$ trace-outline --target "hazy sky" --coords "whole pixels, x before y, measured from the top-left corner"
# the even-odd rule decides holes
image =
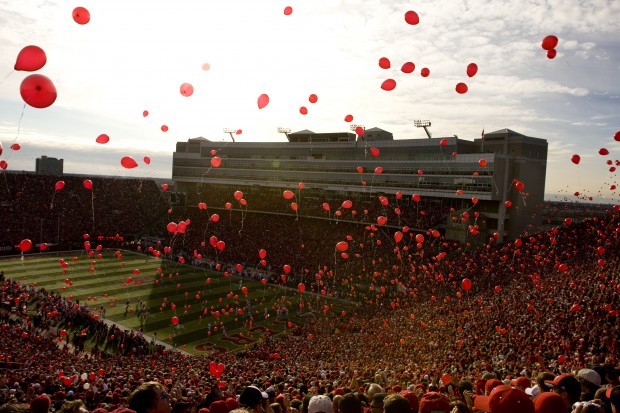
[[[485,132],[506,128],[550,142],[546,193],[580,193],[618,197],[608,188],[616,179],[604,162],[617,159],[620,146],[612,137],[620,128],[620,0],[504,0],[439,0],[408,2],[389,0],[293,0],[275,1],[253,0],[222,1],[208,0],[116,0],[71,2],[56,0],[0,0],[0,141],[10,170],[33,170],[37,155],[65,158],[65,172],[160,177],[170,177],[172,153],[176,142],[200,135],[211,140],[231,141],[224,128],[242,129],[238,141],[285,141],[277,127],[320,132],[349,131],[344,115],[353,114],[354,122],[391,131],[396,139],[425,138],[424,132],[412,126],[415,119],[431,119],[434,136],[457,136],[471,141]],[[47,52],[47,64],[37,72],[52,79],[59,93],[56,102],[46,109],[25,108],[19,92],[20,83],[30,73],[12,70],[19,51],[26,45],[37,45]],[[549,60],[540,43],[546,35],[558,36],[557,58]],[[79,5],[90,10],[91,22],[81,26],[72,19],[72,10]],[[134,156],[140,166],[129,171],[120,166],[121,156]],[[408,25],[403,17],[409,9],[421,16],[419,25]],[[271,104],[259,111],[256,100],[261,93],[269,94]],[[194,95],[183,97],[178,89],[184,82],[194,85]],[[465,67],[473,61],[480,67],[477,75],[469,79]],[[390,77],[398,83],[393,91],[384,91],[379,86]],[[454,92],[457,82],[466,82],[470,90],[463,96]],[[414,73],[406,74],[399,69],[408,60],[416,65]],[[104,132],[110,136],[109,144],[95,144],[96,137]],[[378,64],[380,57],[387,57],[393,66],[385,71]],[[575,166],[569,158],[580,153],[581,163]],[[23,147],[19,152],[8,149],[15,141]],[[420,77],[422,67],[430,68],[430,77]],[[611,152],[606,158],[597,153],[602,146]],[[319,96],[316,104],[307,101],[310,93]],[[300,115],[300,106],[308,107],[308,115]],[[153,159],[149,166],[142,162],[144,155]],[[288,17],[283,12],[287,5],[294,10]]]

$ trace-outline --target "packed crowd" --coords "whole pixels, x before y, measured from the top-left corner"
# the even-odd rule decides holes
[[[57,410],[72,400],[82,400],[86,410],[126,408],[150,413],[156,407],[137,404],[136,395],[150,381],[158,381],[153,397],[159,401],[164,393],[175,411],[227,413],[241,403],[247,409],[259,406],[243,397],[249,386],[256,386],[261,396],[258,402],[273,410],[261,397],[264,391],[288,413],[291,408],[310,413],[349,412],[338,404],[348,400],[358,408],[372,412],[398,405],[398,393],[408,401],[411,412],[471,412],[559,412],[610,411],[610,402],[617,399],[620,345],[620,257],[620,221],[617,210],[611,210],[605,218],[573,223],[567,221],[563,227],[500,245],[490,242],[482,248],[468,249],[429,236],[420,249],[410,240],[411,253],[393,244],[374,253],[368,248],[380,246],[365,226],[334,230],[335,222],[326,221],[325,234],[313,242],[329,244],[330,256],[314,256],[314,265],[308,265],[310,277],[319,268],[333,264],[333,279],[328,283],[362,304],[357,311],[342,315],[327,311],[293,335],[266,338],[243,353],[193,357],[160,348],[134,332],[122,332],[104,325],[78,303],[69,302],[54,293],[3,280],[2,301],[12,307],[16,299],[36,314],[18,316],[5,309],[0,338],[2,402],[32,403],[46,393]],[[266,247],[273,267],[283,264],[278,253],[291,253],[289,233],[293,222],[279,223],[271,219],[275,233],[257,241],[257,233],[248,214],[242,231],[231,217],[228,230],[256,242],[246,248]],[[360,256],[346,271],[334,263],[333,242],[347,232],[363,246],[350,249],[350,257]],[[92,337],[92,350],[76,344],[71,352],[65,344],[59,349],[53,325],[69,326],[67,335]],[[201,240],[175,236],[170,241],[193,246]],[[600,408],[591,403],[573,408],[575,402],[597,400]],[[325,398],[310,399],[310,395],[329,395],[329,404]],[[312,412],[313,402],[321,408]],[[386,245],[391,232],[383,236]]]
[[[76,242],[80,245],[83,234],[88,233],[95,239],[100,236],[104,239],[123,239],[129,235],[134,236],[142,232],[144,227],[152,224],[168,210],[169,203],[153,180],[116,178],[89,178],[90,189],[85,187],[86,178],[74,176],[45,176],[26,173],[15,173],[3,172],[0,176],[0,246],[16,246],[23,238],[32,238],[33,243],[60,244],[64,249]]]

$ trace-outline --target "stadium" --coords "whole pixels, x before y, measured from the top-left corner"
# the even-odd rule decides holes
[[[470,142],[455,137],[396,141],[388,132],[373,127],[363,134],[298,132],[287,134],[288,143],[221,143],[199,138],[176,144],[171,184],[159,184],[150,179],[39,175],[9,172],[2,173],[3,190],[2,331],[3,402],[49,400],[49,408],[59,409],[76,400],[88,410],[135,407],[134,390],[153,380],[172,397],[173,409],[232,409],[248,385],[267,391],[284,410],[322,394],[335,412],[348,393],[362,406],[373,406],[377,394],[402,395],[414,413],[431,396],[453,409],[484,411],[484,399],[497,384],[514,393],[517,382],[525,392],[554,394],[544,380],[564,380],[572,370],[580,389],[576,400],[596,396],[618,381],[619,221],[617,206],[588,219],[567,217],[547,231],[541,224],[559,216],[558,205],[543,205],[547,142],[504,129]]]
[[[617,180],[620,110],[620,1],[536,2],[471,0],[419,2],[317,0],[309,2],[209,1],[158,2],[145,0],[88,2],[0,0],[0,143],[0,413],[620,413],[620,184]]]

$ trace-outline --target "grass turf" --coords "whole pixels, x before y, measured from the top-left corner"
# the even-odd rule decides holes
[[[72,251],[63,253],[28,255],[24,259],[12,257],[1,260],[0,267],[7,277],[51,291],[58,292],[74,301],[87,305],[96,313],[105,308],[105,318],[132,329],[141,329],[147,335],[156,335],[158,339],[194,354],[206,354],[225,351],[239,351],[269,335],[273,335],[292,332],[300,325],[323,315],[322,310],[327,304],[332,314],[350,309],[351,305],[343,301],[297,291],[270,284],[264,285],[257,281],[233,275],[226,277],[220,272],[189,266],[128,251],[120,251],[121,257],[115,255],[116,250],[104,250],[96,253],[95,257],[88,257],[85,251]],[[138,316],[137,308],[140,300],[149,308],[150,316],[143,318]],[[277,310],[284,307],[289,311],[277,317]],[[171,319],[176,316],[180,321],[174,326]],[[64,269],[60,260],[68,264]],[[250,329],[250,315],[254,318]],[[247,288],[247,297],[242,288]],[[298,310],[302,302],[304,309]],[[126,312],[127,300],[130,305]]]

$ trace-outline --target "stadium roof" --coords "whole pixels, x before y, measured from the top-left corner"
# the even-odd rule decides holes
[[[303,130],[291,133],[290,135],[299,134],[315,134],[315,132],[305,129]]]
[[[504,128],[505,129],[498,130],[493,132],[485,133],[485,137],[487,135],[493,135],[497,134],[506,135],[510,135],[527,136],[520,133],[514,131],[510,129]]]

